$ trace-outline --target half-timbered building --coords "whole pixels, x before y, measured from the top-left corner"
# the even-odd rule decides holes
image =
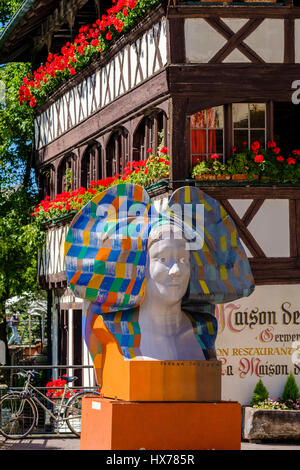
[[[72,188],[87,187],[90,181],[121,173],[127,162],[146,158],[149,146],[155,152],[161,142],[168,147],[171,157],[169,186],[150,193],[159,207],[173,188],[191,183],[191,168],[198,161],[216,152],[226,161],[231,155],[231,149],[257,139],[263,145],[274,138],[283,152],[288,152],[300,146],[300,107],[291,100],[300,79],[300,8],[298,0],[288,0],[280,2],[222,2],[183,1],[163,2],[128,33],[115,42],[105,54],[63,84],[37,109],[35,117],[35,166],[38,173],[40,197],[53,197],[67,188],[66,170],[71,168]],[[229,183],[203,186],[204,190],[222,203],[235,222],[249,258],[257,286],[276,286],[284,291],[286,285],[298,285],[300,281],[300,187],[296,185],[234,185]],[[86,0],[27,0],[0,37],[0,56],[2,63],[10,61],[30,61],[35,66],[44,61],[49,51],[56,52],[67,41],[72,39],[82,24],[92,22],[110,6],[108,1]],[[40,287],[48,291],[49,311],[52,321],[52,352],[54,364],[88,364],[88,354],[81,340],[81,315],[84,303],[73,296],[67,285],[64,267],[63,246],[68,224],[68,219],[47,224],[47,243],[39,257],[38,276]],[[84,372],[84,381],[88,384],[88,373]]]

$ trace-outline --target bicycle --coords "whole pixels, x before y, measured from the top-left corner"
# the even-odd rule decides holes
[[[98,392],[94,391],[83,391],[75,392],[69,388],[68,384],[74,382],[77,378],[76,376],[68,377],[66,376],[58,377],[66,381],[60,401],[56,406],[56,411],[55,413],[45,406],[39,398],[39,395],[53,406],[53,401],[38,389],[31,383],[39,373],[33,370],[18,372],[17,375],[27,377],[22,392],[10,391],[0,399],[0,432],[6,439],[21,439],[30,434],[38,423],[38,405],[58,424],[66,422],[68,427],[76,436],[80,437],[81,427],[81,405],[83,397],[98,397],[102,395]],[[68,391],[72,396],[69,398],[66,397]]]

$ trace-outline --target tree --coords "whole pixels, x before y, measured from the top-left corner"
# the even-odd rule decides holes
[[[22,185],[16,189],[7,189],[0,191],[0,339],[6,343],[6,329],[5,306],[7,299],[26,291],[37,291],[36,273],[37,267],[37,249],[43,243],[44,235],[39,226],[31,221],[30,212],[34,199]]]
[[[33,292],[37,290],[36,274],[37,268],[37,248],[43,240],[43,234],[39,226],[32,222],[30,215],[35,204],[37,195],[35,179],[32,169],[32,147],[34,127],[33,122],[33,112],[29,107],[20,106],[18,98],[18,91],[23,77],[31,71],[31,65],[20,63],[3,64],[0,70],[0,81],[5,90],[5,99],[0,102],[0,339],[6,343],[6,326],[5,305],[7,300],[13,296],[19,296],[25,291]],[[0,22],[3,26],[18,9],[24,0],[0,0]]]
[[[4,25],[8,22],[15,12],[17,11],[19,7],[23,2],[23,0],[8,0],[10,1],[4,0],[0,0],[0,22],[3,26]]]
[[[292,405],[292,403],[296,401],[296,400],[299,396],[299,390],[294,376],[292,372],[290,372],[290,373],[285,384],[281,399],[287,406]]]
[[[260,402],[264,401],[264,400],[268,399],[269,395],[269,393],[262,381],[261,378],[256,385],[253,392],[253,398],[252,396],[251,406],[256,405]]]

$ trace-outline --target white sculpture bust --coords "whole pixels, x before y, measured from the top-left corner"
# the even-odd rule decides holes
[[[145,296],[139,310],[139,322],[141,333],[141,339],[140,348],[141,356],[135,359],[140,360],[205,360],[201,346],[197,340],[190,320],[181,307],[181,301],[187,290],[190,277],[190,253],[187,249],[187,244],[180,229],[166,225],[151,231],[148,246],[148,251]]]

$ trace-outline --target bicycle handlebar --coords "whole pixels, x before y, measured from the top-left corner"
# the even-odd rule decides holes
[[[26,377],[31,376],[33,378],[35,376],[39,376],[39,372],[38,372],[34,370],[30,370],[26,371],[24,370],[20,372],[18,372],[15,374],[19,376]]]

